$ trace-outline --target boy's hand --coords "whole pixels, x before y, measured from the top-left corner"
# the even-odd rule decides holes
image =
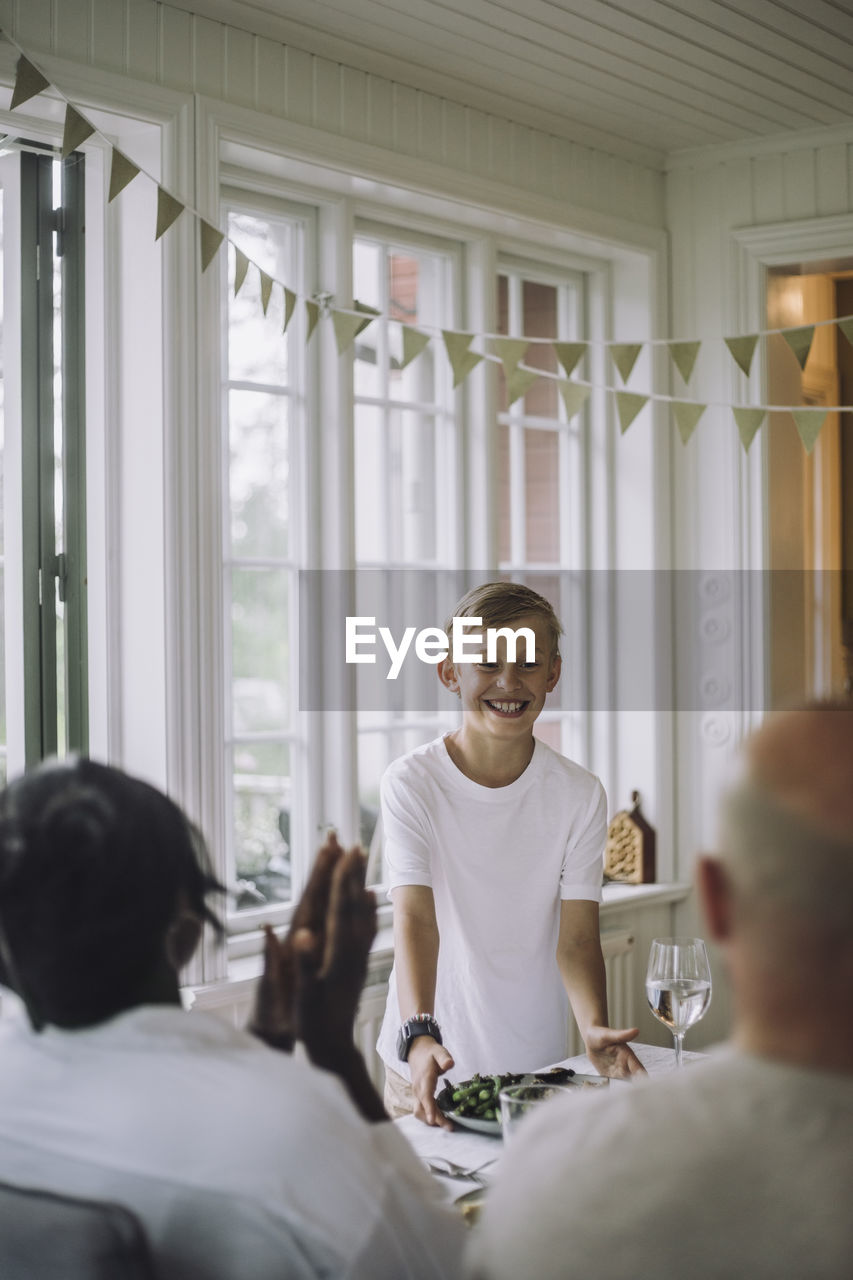
[[[416,1038],[411,1045],[408,1058],[411,1074],[411,1080],[415,1101],[414,1116],[428,1125],[454,1130],[453,1123],[442,1113],[435,1100],[435,1092],[438,1078],[455,1064],[450,1052],[430,1036],[424,1035]]]
[[[586,1053],[591,1063],[602,1076],[625,1079],[635,1075],[646,1074],[646,1070],[627,1043],[639,1034],[639,1028],[615,1029],[603,1026],[593,1026],[588,1029],[585,1038]]]

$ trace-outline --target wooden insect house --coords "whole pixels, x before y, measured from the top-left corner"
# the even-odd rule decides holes
[[[641,813],[639,792],[632,791],[632,808],[615,814],[609,825],[605,853],[605,877],[609,880],[637,884],[654,882],[656,871],[656,832]]]

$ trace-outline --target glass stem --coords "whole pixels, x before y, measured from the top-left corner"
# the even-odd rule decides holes
[[[683,1032],[679,1034],[674,1032],[675,1062],[676,1068],[680,1068],[682,1065],[682,1056]]]

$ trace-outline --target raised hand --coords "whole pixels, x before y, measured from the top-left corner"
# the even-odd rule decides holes
[[[298,1036],[304,1043],[312,1060],[319,1065],[329,1066],[338,1061],[341,1054],[352,1049],[354,1022],[366,975],[369,951],[376,932],[376,906],[374,894],[365,888],[366,860],[362,852],[356,847],[338,857],[329,875],[329,889],[323,933],[304,925],[292,935],[296,972],[294,1011]]]
[[[249,1027],[250,1031],[273,1047],[289,1052],[298,1034],[295,1002],[297,977],[295,939],[300,936],[303,948],[310,940],[312,946],[322,949],[325,944],[327,920],[334,870],[345,853],[332,833],[319,851],[304,891],[294,911],[290,927],[284,939],[279,940],[271,927],[265,925],[264,970],[256,991],[254,1012]]]

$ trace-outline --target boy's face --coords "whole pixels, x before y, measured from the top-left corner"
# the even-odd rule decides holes
[[[516,649],[516,662],[507,662],[507,639],[498,636],[496,662],[486,663],[485,633],[482,637],[482,662],[453,664],[451,655],[438,666],[438,673],[442,683],[461,698],[464,726],[469,729],[509,738],[530,732],[545,703],[546,694],[557,685],[562,660],[554,654],[548,628],[544,620],[536,615],[527,615],[502,624],[517,632],[522,627],[532,629],[536,638],[535,662],[528,664],[524,638],[520,637]],[[466,637],[466,651],[476,653],[477,632],[469,631]]]

